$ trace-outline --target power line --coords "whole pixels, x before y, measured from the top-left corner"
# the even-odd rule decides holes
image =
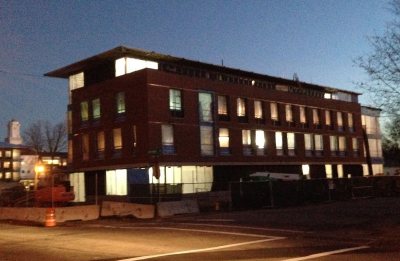
[[[15,75],[20,76],[25,76],[39,78],[45,78],[45,76],[37,74],[33,74],[21,72],[5,71],[7,70],[0,69],[0,73]]]

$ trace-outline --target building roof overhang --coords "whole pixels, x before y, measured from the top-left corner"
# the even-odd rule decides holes
[[[312,88],[320,90],[323,89],[330,92],[336,92],[338,91],[358,95],[362,94],[356,92],[310,83],[277,77],[243,70],[234,68],[191,60],[158,53],[150,51],[122,46],[117,47],[104,52],[66,66],[49,72],[43,75],[46,76],[60,78],[67,78],[71,75],[84,71],[85,68],[92,67],[102,64],[106,61],[114,61],[119,58],[126,57],[132,57],[158,62],[164,62],[173,63],[190,67],[213,71],[217,71],[222,73],[240,75],[245,77],[268,80],[282,84],[293,85],[303,85],[308,88]]]

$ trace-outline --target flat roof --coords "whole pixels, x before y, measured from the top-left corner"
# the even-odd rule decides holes
[[[0,142],[0,149],[7,148],[5,149],[14,148],[30,148],[24,145],[21,145],[13,144],[6,142]]]
[[[322,89],[333,92],[338,91],[359,95],[362,94],[355,92],[341,89],[310,83],[292,80],[243,70],[234,68],[191,60],[186,59],[144,50],[122,46],[119,46],[114,48],[82,60],[44,74],[44,76],[63,78],[67,78],[71,75],[84,71],[85,68],[95,66],[104,63],[104,61],[114,61],[119,58],[126,57],[133,57],[153,61],[175,63],[180,65],[203,69],[206,70],[216,71],[229,74],[234,74],[252,78],[263,78],[266,80],[275,81],[284,84],[303,84],[310,88]]]

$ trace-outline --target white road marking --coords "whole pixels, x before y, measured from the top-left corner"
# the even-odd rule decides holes
[[[192,229],[183,228],[163,227],[141,227],[133,226],[131,227],[119,227],[117,228],[128,229],[148,229],[167,230],[186,231],[190,232],[209,233],[215,234],[232,235],[238,236],[255,237],[263,238],[276,239],[284,239],[285,237],[268,236],[264,235],[256,234],[245,233],[229,232],[212,230]]]
[[[256,227],[246,226],[226,225],[211,224],[195,223],[181,223],[179,224],[184,224],[198,226],[220,227],[223,228],[236,228],[253,230],[262,231],[274,231],[278,232],[297,233],[311,233],[313,232],[298,230],[281,229],[273,228],[268,228]]]
[[[215,247],[188,250],[168,253],[153,255],[144,256],[132,258],[117,260],[120,261],[133,261],[150,259],[154,258],[167,256],[178,255],[196,253],[210,251],[228,248],[252,244],[262,243],[270,241],[278,240],[284,238],[280,238],[276,237],[277,238],[271,238],[259,240],[243,242],[234,244],[223,245]]]
[[[232,219],[197,219],[197,221],[204,222],[233,222],[236,220]]]
[[[331,251],[314,254],[302,257],[294,258],[283,260],[281,261],[297,261],[313,259],[326,256],[338,254],[347,252],[356,251],[361,249],[365,249],[370,247],[368,246],[360,246],[358,247],[342,249]]]

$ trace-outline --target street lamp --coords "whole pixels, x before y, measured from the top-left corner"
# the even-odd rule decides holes
[[[35,192],[37,190],[38,182],[38,175],[41,173],[43,173],[45,169],[44,164],[43,166],[41,162],[38,162],[35,166],[34,171],[35,169],[35,177],[34,184],[34,188]]]

